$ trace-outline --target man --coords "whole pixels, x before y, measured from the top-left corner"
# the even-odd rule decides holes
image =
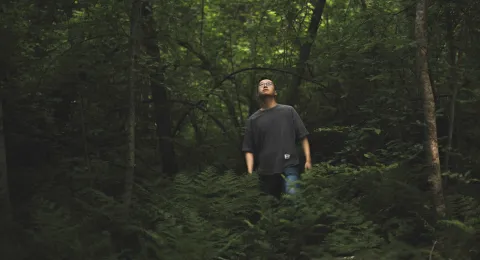
[[[255,164],[260,180],[260,184],[262,191],[275,197],[280,199],[282,193],[295,193],[295,188],[291,184],[299,179],[299,156],[296,147],[296,143],[300,141],[306,158],[305,169],[307,170],[311,169],[311,160],[309,143],[307,137],[309,133],[306,129],[299,115],[293,107],[286,105],[278,104],[276,101],[277,92],[273,83],[270,79],[264,79],[259,82],[258,89],[258,96],[261,108],[249,117],[246,123],[246,127],[242,150],[245,154],[247,169],[248,173],[252,174]]]

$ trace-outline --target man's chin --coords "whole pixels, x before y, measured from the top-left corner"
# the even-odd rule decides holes
[[[259,98],[263,100],[264,99],[270,98],[274,98],[275,96],[272,94],[260,93],[259,96]]]

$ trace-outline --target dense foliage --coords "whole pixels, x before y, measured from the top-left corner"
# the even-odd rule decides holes
[[[441,259],[467,260],[480,258],[479,128],[478,113],[480,106],[479,71],[480,43],[480,1],[430,1],[428,11],[428,51],[429,73],[435,97],[439,149],[447,214],[444,218],[435,212],[424,149],[425,131],[422,91],[417,79],[415,28],[415,1],[345,0],[266,0],[129,1],[91,0],[24,1],[8,0],[0,5],[0,249],[0,258],[45,260],[76,259]],[[264,76],[272,78],[279,90],[279,102],[294,105],[309,129],[314,169],[302,174],[302,188],[299,194],[276,201],[259,193],[256,176],[247,176],[240,147],[245,119],[258,108],[254,93],[257,80]]]
[[[52,202],[44,199],[37,201],[32,221],[33,225],[24,238],[32,247],[32,253],[38,259],[109,259],[118,254],[136,259],[300,259],[337,259],[341,256],[355,255],[355,259],[426,259],[431,253],[437,259],[468,259],[475,256],[478,246],[473,243],[475,232],[479,227],[479,207],[470,197],[458,194],[448,196],[453,215],[465,220],[446,220],[436,226],[424,192],[414,187],[411,174],[399,165],[368,167],[357,169],[344,165],[334,166],[319,163],[310,173],[304,175],[302,192],[278,202],[259,194],[256,179],[250,176],[240,176],[230,173],[221,174],[211,169],[196,175],[179,174],[167,189],[158,184],[145,185],[137,190],[132,217],[125,223],[117,217],[121,207],[111,198],[95,190],[85,191],[72,202],[68,211]],[[130,238],[126,242],[117,240],[120,232]],[[432,246],[439,241],[440,251],[431,252]]]

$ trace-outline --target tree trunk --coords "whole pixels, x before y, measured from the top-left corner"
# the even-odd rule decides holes
[[[303,43],[301,47],[296,69],[296,74],[293,78],[292,84],[288,94],[287,103],[291,105],[298,103],[299,91],[301,82],[305,72],[306,64],[309,58],[313,44],[315,40],[317,33],[318,28],[320,24],[323,11],[325,6],[326,0],[317,0],[308,29],[307,37]]]
[[[156,125],[156,131],[159,143],[158,145],[161,156],[162,164],[162,172],[172,176],[178,172],[178,166],[175,153],[172,130],[171,109],[171,102],[169,102],[168,93],[165,83],[164,70],[166,68],[162,68],[162,62],[157,41],[157,35],[154,29],[155,23],[151,13],[152,7],[150,2],[145,2],[142,11],[144,22],[142,26],[145,38],[144,45],[147,53],[153,61],[158,64],[155,72],[150,75],[150,86],[152,94],[152,98],[154,105],[154,109]]]
[[[361,0],[361,5],[363,10],[366,10],[367,9],[367,5],[365,0]]]
[[[4,131],[3,108],[3,100],[0,99],[0,225],[4,225],[10,221],[12,216],[11,209],[7,171],[6,152]]]
[[[12,237],[10,236],[19,230],[12,229],[13,219],[13,215],[11,206],[9,189],[6,156],[5,136],[4,127],[3,102],[0,96],[0,251],[3,259],[18,259],[13,257],[18,255],[15,249],[19,249],[14,247],[13,248],[15,242],[12,242]]]
[[[427,49],[427,26],[426,22],[427,18],[427,7],[426,0],[418,0],[416,10],[415,33],[417,44],[417,52],[416,56],[417,62],[417,74],[419,78],[419,82],[420,86],[423,91],[424,119],[425,119],[426,135],[425,147],[427,158],[427,166],[429,166],[429,181],[431,184],[435,209],[439,217],[444,217],[446,209],[444,200],[442,183],[438,145],[436,123],[436,119],[435,102],[428,70]]]
[[[167,89],[166,91],[163,75],[164,71],[157,69],[156,75],[151,75],[151,80],[150,84],[154,106],[155,118],[159,152],[161,156],[162,166],[162,172],[168,175],[175,175],[178,171],[178,167],[172,133],[171,108],[171,104],[168,100]],[[154,53],[149,51],[150,54]],[[157,51],[158,53],[158,46]]]
[[[255,70],[254,70],[249,73],[250,75],[248,83],[249,83],[249,87],[247,93],[247,100],[249,101],[248,106],[249,108],[247,118],[254,113],[258,108],[258,102],[257,93],[258,95],[257,78],[256,80],[257,75]],[[255,67],[257,60],[257,36],[251,44],[251,50],[252,54],[251,56],[253,60],[252,63],[252,67]]]
[[[140,15],[141,5],[139,0],[134,0],[132,3],[132,9],[130,21],[130,63],[128,89],[129,98],[128,104],[129,108],[128,117],[126,125],[127,139],[127,162],[125,176],[125,184],[124,203],[127,210],[130,208],[131,203],[135,169],[135,129],[136,121],[135,100],[136,96],[135,79],[135,68],[137,51],[138,41],[138,30]]]
[[[92,179],[92,184],[94,183],[95,179],[91,175],[92,173],[90,155],[88,143],[87,130],[85,114],[85,104],[84,100],[83,95],[84,94],[80,93],[80,106],[81,126],[82,138],[84,149],[84,155],[85,165],[89,174]]]
[[[448,117],[449,121],[448,130],[448,136],[447,143],[445,151],[444,166],[444,171],[450,171],[450,156],[452,148],[453,134],[454,130],[455,118],[456,101],[459,89],[459,85],[457,81],[457,55],[457,51],[454,44],[454,29],[455,23],[453,13],[453,7],[452,9],[448,3],[446,9],[446,39],[448,50],[448,56],[447,60],[449,65],[449,70],[448,83],[449,87],[452,92],[452,96],[450,100],[449,114]],[[460,57],[459,53],[458,57]]]
[[[194,110],[188,115],[193,128],[195,133],[195,138],[197,147],[202,145],[203,143],[203,137],[199,123],[198,123],[196,110]]]

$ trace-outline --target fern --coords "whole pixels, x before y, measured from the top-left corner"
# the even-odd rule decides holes
[[[35,245],[34,250],[31,254],[35,255],[41,260],[43,255],[47,259],[89,259],[111,259],[114,255],[113,250],[108,233],[100,232],[95,232],[96,227],[91,224],[91,217],[86,216],[76,217],[71,214],[69,209],[60,207],[54,203],[41,198],[35,200],[36,210],[33,216],[33,229],[27,231],[31,236],[32,241]]]
[[[117,216],[122,205],[114,199],[97,190],[89,189],[83,190],[69,207],[61,207],[57,204],[41,198],[36,201],[34,218],[35,228],[30,231],[32,242],[41,246],[33,254],[47,256],[51,259],[108,259],[126,252],[135,260],[175,259],[294,259],[300,257],[311,259],[338,259],[353,256],[357,259],[424,259],[429,256],[433,239],[438,241],[433,254],[439,259],[465,259],[467,252],[478,249],[475,244],[480,224],[478,203],[473,198],[458,194],[445,196],[452,218],[436,223],[432,221],[431,210],[425,207],[427,201],[425,193],[416,188],[398,165],[383,165],[363,167],[321,164],[302,176],[301,188],[295,196],[286,196],[277,202],[260,194],[256,176],[235,175],[231,172],[220,173],[211,168],[197,174],[179,174],[167,185],[161,182],[135,186],[133,212],[127,222]],[[123,237],[114,232],[121,234],[131,234],[138,242],[138,248],[131,244],[114,242]]]

